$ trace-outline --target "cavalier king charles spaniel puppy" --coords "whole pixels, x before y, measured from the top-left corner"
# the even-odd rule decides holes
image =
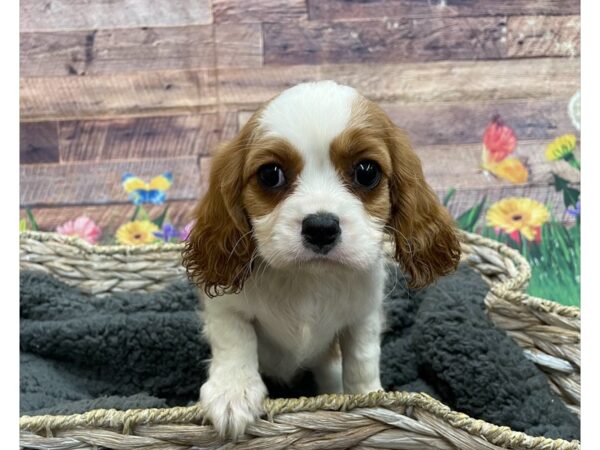
[[[260,374],[289,383],[300,369],[311,370],[321,393],[362,394],[382,389],[379,371],[385,276],[385,241],[393,245],[393,256],[407,274],[410,287],[419,288],[456,269],[460,255],[459,239],[452,219],[424,178],[420,160],[410,146],[407,137],[376,104],[359,94],[355,89],[329,81],[303,83],[282,92],[255,113],[232,141],[220,147],[212,161],[208,191],[195,209],[195,222],[182,256],[188,275],[206,294],[203,307],[204,334],[213,350],[208,379],[201,388],[200,399],[205,413],[221,436],[237,437],[262,414],[262,403],[268,393]]]

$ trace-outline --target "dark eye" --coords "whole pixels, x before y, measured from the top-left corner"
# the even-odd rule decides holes
[[[360,186],[366,189],[370,190],[376,187],[380,181],[381,177],[381,171],[379,165],[375,162],[371,160],[363,160],[358,163],[354,168],[354,182]]]
[[[276,164],[267,164],[259,167],[257,174],[259,183],[265,188],[270,189],[274,189],[279,188],[285,185],[286,183],[285,175],[282,168]]]

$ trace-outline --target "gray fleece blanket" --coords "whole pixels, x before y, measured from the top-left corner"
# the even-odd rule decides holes
[[[101,298],[90,297],[44,274],[24,271],[20,281],[21,414],[71,414],[98,408],[128,409],[185,405],[195,402],[206,373],[206,361],[210,356],[210,349],[201,337],[201,322],[196,291],[184,281],[154,294],[122,294]],[[428,288],[417,292],[407,289],[402,275],[392,265],[386,304],[388,324],[382,343],[381,373],[384,389],[426,392],[455,409],[474,417],[530,434],[571,440],[579,438],[579,421],[551,391],[543,374],[523,356],[519,347],[501,331],[495,329],[485,316],[483,302],[487,289],[478,274],[466,266]],[[293,386],[282,386],[266,379],[271,397],[315,395],[315,384],[310,373],[300,374]]]

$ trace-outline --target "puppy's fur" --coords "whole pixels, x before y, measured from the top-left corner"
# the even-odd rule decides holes
[[[425,180],[421,165],[403,132],[395,126],[379,107],[348,87],[326,81],[301,84],[286,90],[254,114],[234,140],[220,147],[212,162],[208,192],[195,209],[196,222],[184,250],[184,263],[189,275],[207,294],[204,307],[205,335],[213,348],[208,381],[201,387],[201,401],[215,428],[222,434],[236,437],[262,413],[261,404],[267,393],[260,372],[289,382],[300,367],[312,370],[322,393],[365,393],[381,389],[379,374],[380,338],[384,289],[383,243],[389,235],[395,246],[394,256],[407,272],[412,287],[422,287],[457,268],[461,248],[451,219]],[[341,233],[332,249],[322,253],[308,247],[302,233],[303,220],[310,214],[326,213],[338,217]],[[359,161],[375,161],[382,176],[375,188],[367,189],[358,184],[353,174]],[[277,189],[266,189],[256,174],[266,164],[277,164],[285,175],[286,185]]]

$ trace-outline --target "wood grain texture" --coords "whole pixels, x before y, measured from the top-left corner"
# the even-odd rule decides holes
[[[212,0],[212,7],[215,23],[257,23],[271,21],[282,21],[286,22],[306,19],[308,14],[306,0],[247,0],[243,1],[235,0]]]
[[[379,104],[396,125],[406,130],[414,146],[431,145],[458,144],[481,143],[485,128],[494,115],[499,114],[506,124],[512,127],[518,139],[525,140],[553,139],[562,134],[576,132],[567,113],[568,97],[563,99],[533,100],[512,100],[460,102],[432,102],[404,104],[400,103],[385,103]],[[253,111],[238,111],[238,120],[240,128],[249,119]]]
[[[481,143],[484,131],[493,116],[498,114],[506,124],[512,128],[519,140],[537,140],[542,139],[551,140],[562,134],[576,132],[569,118],[567,110],[568,98],[563,99],[483,101],[469,102],[431,102],[419,104],[381,104],[382,108],[398,126],[406,130],[414,145],[433,145]]]
[[[213,68],[215,63],[214,45],[212,25],[204,26],[172,27],[155,28],[151,27],[109,30],[67,31],[21,33],[20,46],[21,77],[40,76],[96,75],[168,69],[182,69]]]
[[[20,0],[20,30],[24,32],[31,31],[80,30],[166,26],[178,26],[204,24],[212,24],[211,0],[180,0],[175,4],[167,1],[145,0],[122,0],[100,1],[78,0]]]
[[[363,21],[337,22],[267,23],[263,24],[265,47],[264,52],[265,64],[278,64],[375,63],[385,63],[452,60],[499,59],[506,55],[506,18],[485,17],[481,18],[390,19]]]
[[[59,162],[58,126],[56,122],[38,122],[34,123],[20,123],[20,164],[55,163]]]
[[[140,72],[132,74],[122,74],[97,76],[47,77],[25,78],[20,79],[20,103],[21,120],[28,121],[50,119],[78,119],[95,117],[170,114],[213,111],[217,100],[215,70],[201,70]]]
[[[163,158],[209,154],[220,140],[222,131],[219,123],[217,113],[211,114],[117,119],[107,120],[69,121],[60,123],[59,130],[61,161],[95,161],[117,159]]]
[[[86,216],[93,220],[101,229],[104,236],[114,234],[120,225],[131,220],[135,207],[130,204],[110,204],[108,205],[81,205],[54,207],[33,208],[32,212],[41,230],[48,231],[54,231],[59,226],[80,216]],[[168,220],[178,228],[185,226],[192,218],[192,212],[196,201],[169,201],[164,205],[156,206],[152,205],[144,206],[151,218],[158,217],[163,211],[166,205],[169,205]],[[26,218],[26,210],[20,209],[20,218]]]
[[[235,105],[240,109],[253,109],[278,94],[283,90],[300,82],[324,79],[331,79],[354,87],[361,93],[378,102],[443,102],[490,101],[520,99],[568,98],[578,90],[580,72],[579,59],[544,58],[489,61],[464,61],[379,65],[363,64],[339,65],[303,65],[276,67],[270,66],[253,69],[231,69],[219,71],[219,98],[223,105]]]
[[[260,67],[263,63],[263,44],[262,27],[260,23],[250,23],[248,24],[228,24],[215,26],[216,55],[217,67]]]
[[[173,186],[168,190],[167,197],[174,200],[190,200],[198,197],[200,182],[200,170],[196,157],[184,157],[180,158],[157,158],[127,161],[87,162],[64,164],[49,164],[21,165],[20,170],[20,206],[40,206],[90,204],[127,203],[128,197],[121,185],[121,177],[126,172],[130,172],[148,181],[153,177],[170,170],[174,178]]]
[[[579,1],[567,0],[538,0],[534,1],[522,0],[479,0],[475,1],[453,0],[371,0],[367,1],[359,0],[307,0],[309,7],[309,19],[331,20],[373,18],[419,18],[442,17],[471,16],[541,14],[553,15],[564,14],[579,14],[580,8]]]
[[[564,56],[570,57],[580,56],[580,43],[581,25],[579,16],[523,16],[521,17],[509,17],[508,22],[508,57],[517,57]]]

